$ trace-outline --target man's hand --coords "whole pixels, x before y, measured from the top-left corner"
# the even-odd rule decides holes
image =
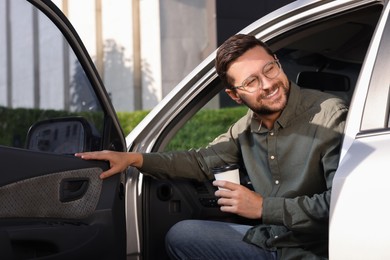
[[[224,190],[217,190],[215,193],[216,196],[221,198],[218,201],[221,211],[226,212],[232,213],[251,219],[260,219],[262,216],[262,211],[263,197],[251,190],[241,185],[226,181],[217,180],[213,182],[213,185],[226,189]]]
[[[110,165],[110,169],[104,172],[100,176],[100,178],[103,179],[124,171],[128,166],[141,167],[143,162],[142,154],[136,153],[132,153],[120,152],[104,150],[104,151],[78,153],[74,155],[85,160],[103,160],[108,161]]]

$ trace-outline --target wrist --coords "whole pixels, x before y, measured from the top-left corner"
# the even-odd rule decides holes
[[[128,156],[128,165],[131,166],[138,168],[142,167],[143,163],[143,157],[141,153],[137,153],[131,152],[127,154]]]

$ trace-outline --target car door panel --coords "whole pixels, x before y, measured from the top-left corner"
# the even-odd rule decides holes
[[[7,184],[19,181],[24,179],[36,177],[50,173],[76,169],[85,168],[92,165],[91,162],[84,161],[74,157],[73,155],[62,155],[28,150],[4,146],[0,146],[0,151],[2,155],[0,159],[1,161],[1,174],[0,185],[3,186]],[[92,164],[104,169],[108,167],[107,163],[99,162],[95,162]],[[33,171],[32,169],[37,169],[37,171]]]
[[[108,167],[107,163],[99,161],[84,161],[71,155],[59,155],[6,147],[0,147],[2,174],[0,188],[0,235],[1,253],[7,253],[11,249],[11,256],[20,259],[40,256],[44,256],[50,259],[70,259],[79,259],[95,256],[100,259],[110,259],[114,256],[121,257],[125,255],[124,247],[125,239],[123,211],[124,199],[119,175],[106,181],[100,180],[99,174]],[[18,158],[17,163],[14,158]]]

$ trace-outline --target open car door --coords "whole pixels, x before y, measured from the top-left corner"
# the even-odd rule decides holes
[[[43,0],[0,0],[0,33],[5,36],[5,44],[0,46],[1,65],[0,74],[3,79],[0,84],[0,166],[0,251],[1,259],[29,259],[33,258],[56,259],[122,259],[126,257],[125,208],[123,185],[123,175],[119,174],[103,181],[99,179],[99,174],[110,166],[105,162],[85,161],[73,156],[75,152],[107,149],[125,151],[126,147],[122,132],[114,111],[93,63],[76,33],[66,18],[52,2]]]

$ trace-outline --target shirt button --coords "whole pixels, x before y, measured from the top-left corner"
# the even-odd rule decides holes
[[[274,160],[275,158],[276,157],[272,155],[271,157],[270,155],[271,160]]]
[[[279,180],[275,180],[275,184],[278,185],[279,184]]]
[[[273,237],[276,239],[279,237],[277,235]]]
[[[270,132],[270,135],[273,136],[274,134],[274,132]]]

